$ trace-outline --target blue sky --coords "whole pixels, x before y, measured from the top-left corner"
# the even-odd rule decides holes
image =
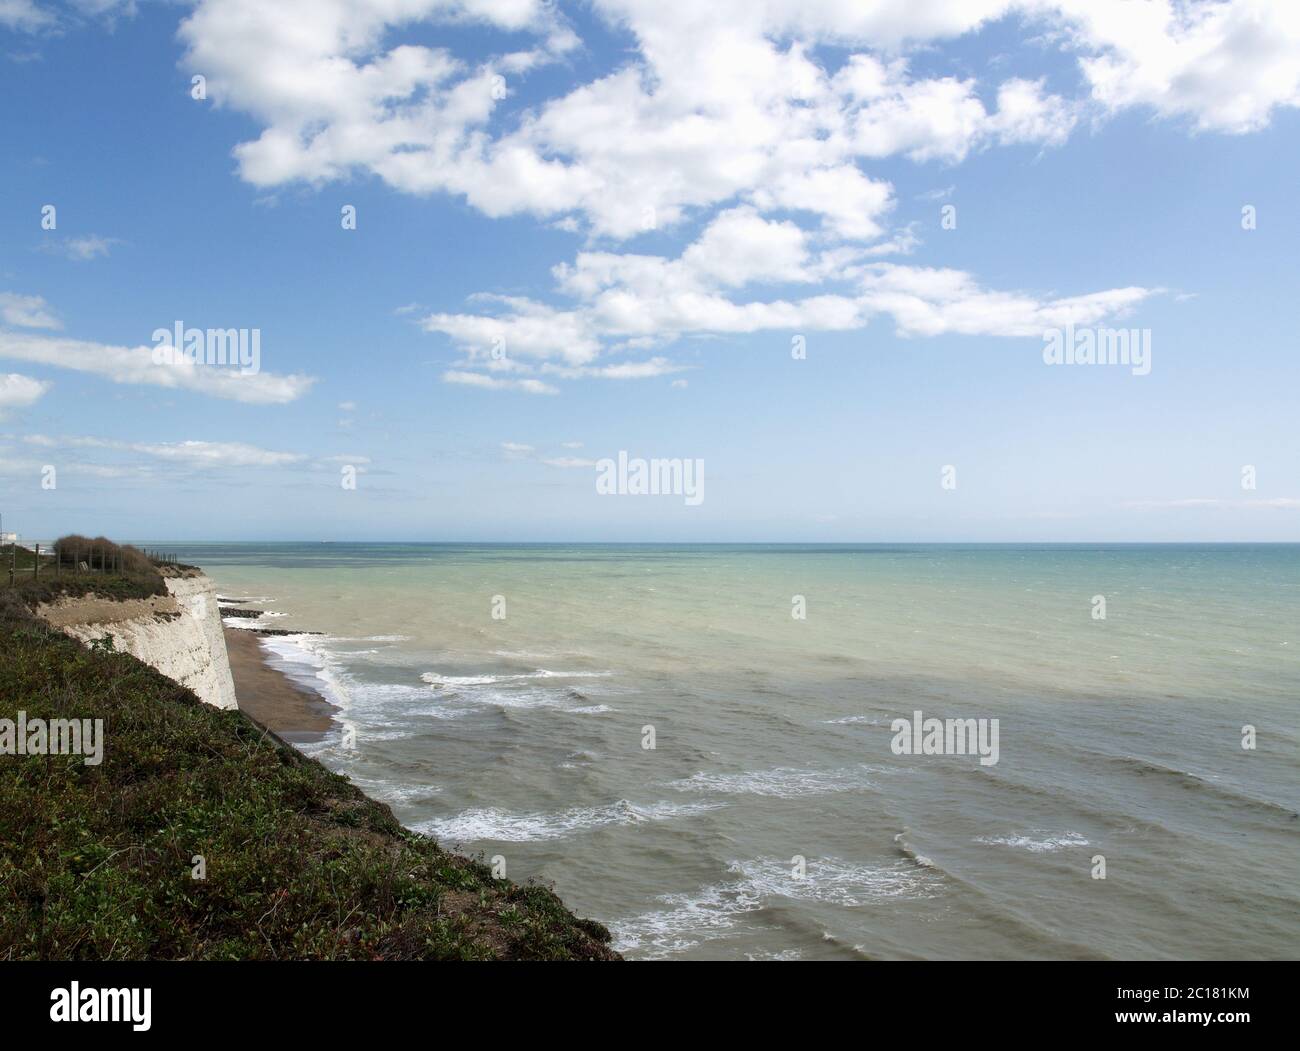
[[[1300,16],[1283,4],[1014,0],[963,3],[537,3],[532,0],[395,0],[324,4],[0,2],[0,511],[8,528],[39,539],[70,531],[181,539],[778,540],[1300,540],[1300,450],[1295,353]],[[261,331],[260,372],[154,362],[151,334],[175,324]],[[707,498],[597,494],[595,462],[618,455],[702,459]],[[1152,367],[1046,365],[1043,332],[1065,326],[1148,330]],[[193,75],[205,75],[206,99],[191,98]],[[42,229],[42,207],[53,204],[58,226]]]

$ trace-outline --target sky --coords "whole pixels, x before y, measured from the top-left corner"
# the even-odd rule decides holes
[[[73,531],[135,540],[794,541],[1300,541],[1300,369],[1296,362],[1300,228],[1300,5],[1262,0],[744,0],[358,0],[0,1],[0,510],[4,528],[38,540]],[[632,462],[678,459],[693,466],[699,492],[650,495],[608,473],[621,452]],[[171,354],[157,333],[243,330],[257,360]],[[1050,342],[1121,347],[1139,356],[1099,363],[1051,359]]]

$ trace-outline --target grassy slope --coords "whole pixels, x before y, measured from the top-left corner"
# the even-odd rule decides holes
[[[549,889],[494,880],[485,865],[443,851],[432,841],[401,828],[387,807],[370,800],[346,780],[276,741],[243,714],[206,707],[189,691],[128,655],[95,652],[31,619],[11,595],[0,595],[0,718],[99,718],[105,723],[104,761],[97,767],[85,766],[79,756],[0,756],[0,958],[77,959],[351,958],[355,959],[614,958],[603,926],[573,917]],[[191,878],[191,857],[206,857],[207,879]]]

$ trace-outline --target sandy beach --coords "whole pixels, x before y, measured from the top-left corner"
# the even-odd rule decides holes
[[[317,694],[299,685],[287,676],[268,664],[257,634],[252,631],[225,627],[223,631],[238,704],[240,709],[291,743],[309,743],[321,740],[334,724],[333,714],[337,709]]]

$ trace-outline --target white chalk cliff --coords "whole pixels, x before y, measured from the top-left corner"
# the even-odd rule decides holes
[[[190,689],[207,703],[222,709],[237,709],[236,700],[214,584],[206,575],[192,573],[164,578],[169,594],[142,600],[117,601],[93,597],[66,599],[41,608],[38,613],[54,626],[86,643],[111,635],[116,649],[125,651]]]

